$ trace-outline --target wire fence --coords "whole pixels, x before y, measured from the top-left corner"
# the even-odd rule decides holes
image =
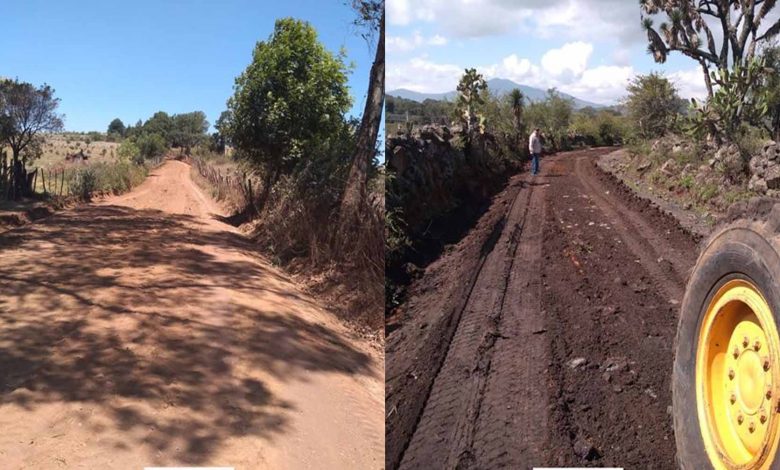
[[[0,199],[10,200],[15,199],[19,196],[34,197],[40,196],[45,197],[61,197],[73,195],[75,189],[72,184],[77,181],[76,175],[90,166],[85,163],[74,163],[48,168],[39,167],[28,169],[20,165],[15,167],[0,155]],[[150,169],[154,169],[160,166],[168,159],[164,156],[158,156],[145,161],[145,165]],[[21,174],[19,183],[15,189],[12,181],[17,177],[17,173]],[[13,194],[14,190],[21,192],[23,194]]]
[[[240,169],[221,169],[214,166],[202,158],[192,157],[191,162],[200,176],[207,180],[213,189],[215,198],[219,200],[226,200],[233,204],[235,208],[243,211],[247,209],[256,210],[257,197],[262,187],[262,181],[256,176]]]

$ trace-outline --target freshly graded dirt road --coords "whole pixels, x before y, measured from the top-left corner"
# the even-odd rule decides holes
[[[232,227],[218,221],[219,208],[191,182],[188,164],[171,160],[153,172],[145,183],[129,194],[63,212],[42,221],[0,234],[0,460],[3,469],[125,469],[167,465],[233,466],[237,469],[278,468],[381,468],[383,464],[383,364],[380,353],[356,340],[324,309],[254,251],[252,244]]]
[[[686,279],[698,253],[697,242],[672,220],[596,169],[594,160],[611,149],[596,149],[558,154],[543,160],[541,176],[516,175],[465,238],[427,268],[424,276],[413,284],[402,315],[403,325],[388,336],[386,358],[387,467],[391,469],[456,468],[468,469],[527,468],[534,466],[617,466],[629,468],[674,468],[674,438],[668,408],[671,404],[670,382],[676,318]]]

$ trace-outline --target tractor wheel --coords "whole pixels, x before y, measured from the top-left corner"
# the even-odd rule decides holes
[[[744,219],[733,222],[716,232],[706,244],[689,279],[679,318],[672,382],[674,427],[678,464],[685,469],[780,469],[780,459],[777,455],[780,429],[780,337],[778,333],[780,302],[780,205],[764,206],[764,214],[758,219]]]

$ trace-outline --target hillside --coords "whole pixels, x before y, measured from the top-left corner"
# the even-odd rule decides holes
[[[516,83],[508,79],[494,78],[487,81],[488,87],[492,93],[500,95],[506,94],[515,88],[519,88],[525,96],[528,102],[534,102],[543,100],[547,94],[546,90]],[[396,89],[387,92],[387,95],[422,102],[428,99],[440,101],[454,101],[457,95],[455,90],[443,93],[423,93],[405,89]],[[574,109],[581,109],[586,107],[601,108],[605,106],[584,100],[565,93],[560,94],[565,98],[571,99],[574,103]]]

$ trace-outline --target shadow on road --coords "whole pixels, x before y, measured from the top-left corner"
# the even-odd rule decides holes
[[[319,321],[315,305],[292,289],[283,276],[255,261],[251,244],[237,234],[204,226],[204,222],[189,216],[115,206],[88,206],[50,217],[44,223],[34,224],[0,235],[0,408],[13,404],[30,411],[40,404],[75,402],[97,403],[111,418],[111,426],[124,437],[113,444],[119,447],[146,447],[150,454],[163,450],[183,462],[202,464],[228,438],[250,435],[268,437],[285,432],[294,405],[274,395],[265,381],[269,376],[279,381],[304,380],[310,372],[323,371],[374,377],[370,356],[352,347],[338,331]]]

